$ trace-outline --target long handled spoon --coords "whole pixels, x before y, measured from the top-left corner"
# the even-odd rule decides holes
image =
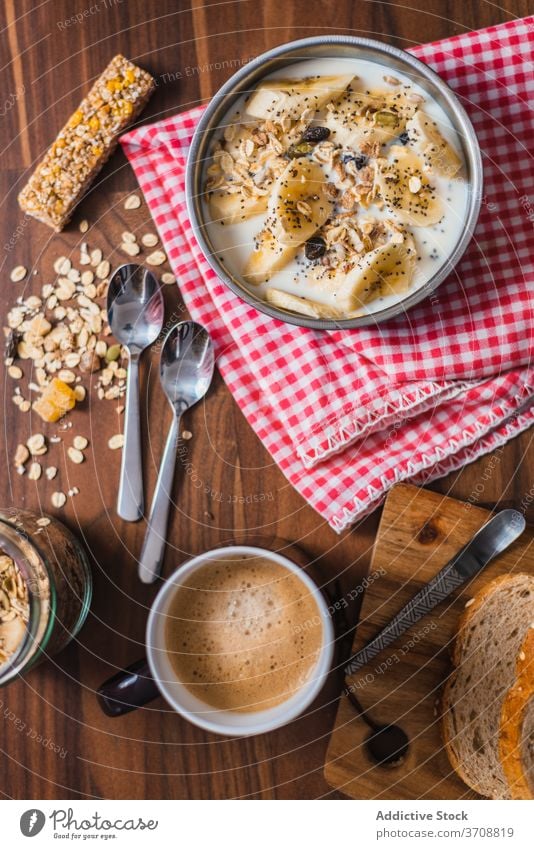
[[[117,505],[117,514],[126,521],[138,521],[144,512],[139,396],[138,364],[142,352],[156,340],[163,326],[164,312],[163,296],[157,279],[150,271],[137,264],[125,264],[117,269],[111,277],[108,291],[107,306],[109,325],[116,339],[128,349],[129,361],[127,384],[124,440]]]
[[[139,578],[145,583],[152,583],[160,574],[166,542],[166,536],[181,417],[185,411],[202,399],[210,386],[214,369],[214,351],[211,339],[206,329],[193,321],[184,321],[174,326],[166,337],[161,351],[160,376],[162,386],[174,414],[164,451],[150,512],[147,529],[139,562]]]

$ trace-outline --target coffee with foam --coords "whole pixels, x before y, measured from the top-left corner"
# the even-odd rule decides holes
[[[211,561],[196,571],[177,590],[170,604],[165,632],[166,648],[176,676],[197,698],[214,708],[227,711],[254,712],[271,708],[291,698],[311,677],[318,660],[323,640],[323,626],[317,603],[307,586],[293,573],[278,563],[263,556],[245,556]]]

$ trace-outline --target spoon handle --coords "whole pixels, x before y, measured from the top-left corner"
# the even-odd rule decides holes
[[[141,443],[139,399],[139,382],[138,371],[139,355],[130,353],[127,382],[125,421],[125,433],[117,505],[117,514],[125,520],[133,522],[137,521],[142,517],[144,509]]]
[[[139,561],[139,577],[143,583],[152,583],[160,575],[166,542],[167,527],[176,460],[176,454],[180,421],[180,416],[174,415],[173,422],[169,431],[166,443],[151,507],[148,525]]]

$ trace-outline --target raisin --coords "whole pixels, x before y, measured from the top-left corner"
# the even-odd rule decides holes
[[[330,135],[330,129],[326,127],[320,126],[312,126],[307,128],[302,137],[302,141],[315,143],[323,141],[327,139]]]
[[[404,131],[399,135],[398,140],[402,145],[404,145],[408,144],[409,140],[409,136],[407,131]]]
[[[313,236],[305,243],[305,255],[308,260],[316,260],[323,256],[326,250],[326,244],[324,239],[320,236]]]
[[[357,155],[349,154],[344,154],[342,157],[343,164],[347,164],[348,162],[353,161],[357,170],[360,170],[368,164],[368,157],[363,154],[355,154]]]

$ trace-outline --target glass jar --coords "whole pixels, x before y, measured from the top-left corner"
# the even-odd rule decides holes
[[[38,516],[27,510],[0,510],[0,686],[5,685],[28,670],[45,657],[55,655],[78,633],[87,616],[92,594],[92,578],[86,553],[74,535],[60,521],[45,515]]]

